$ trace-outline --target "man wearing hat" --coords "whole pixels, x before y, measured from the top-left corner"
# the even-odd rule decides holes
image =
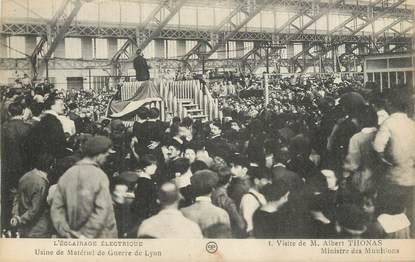
[[[73,238],[117,238],[117,229],[107,175],[99,168],[104,164],[109,153],[113,152],[111,148],[111,140],[102,136],[96,136],[87,140],[83,145],[82,151],[84,155],[83,159],[78,162],[71,168],[67,170],[59,180],[57,186],[51,208],[51,217],[55,228],[60,237]]]
[[[146,81],[150,79],[149,68],[149,67],[146,60],[143,55],[141,49],[138,49],[136,52],[137,56],[136,57],[133,61],[133,65],[136,72],[136,81]]]
[[[230,227],[230,221],[229,216],[225,210],[221,208],[217,207],[212,204],[210,196],[213,190],[216,186],[219,180],[217,173],[209,170],[200,170],[195,173],[191,178],[191,185],[192,191],[195,197],[195,203],[188,207],[182,208],[181,210],[184,216],[198,224],[202,230],[202,232],[209,227],[216,224],[224,224]]]

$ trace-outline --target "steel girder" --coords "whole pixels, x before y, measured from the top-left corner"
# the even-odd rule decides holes
[[[304,8],[309,8],[309,6],[304,6],[300,9],[298,13],[292,17],[281,26],[277,29],[274,31],[274,35],[280,34],[283,31],[292,25],[296,20],[304,15],[305,15]],[[257,46],[258,47],[254,47],[253,52],[248,52],[241,60],[243,67],[248,64],[245,62],[248,60],[251,55],[257,55],[261,47]],[[259,64],[263,63],[266,58],[264,58],[260,56],[260,61],[256,64],[256,68]],[[269,54],[270,56],[274,54],[276,50],[274,48]],[[288,38],[282,40],[284,42],[289,42],[289,40],[287,40],[293,36],[289,36]],[[254,68],[250,67],[250,71],[254,70]],[[295,32],[294,37],[298,35],[300,35],[296,33]],[[305,30],[305,28],[302,28],[301,32]],[[299,28],[296,30],[299,30],[300,32]],[[307,27],[309,26],[308,24]],[[281,36],[280,39],[281,40]]]
[[[415,23],[411,25],[411,26],[404,30],[400,32],[399,33],[399,34],[392,38],[387,38],[385,37],[380,39],[381,41],[380,45],[379,43],[378,46],[379,48],[383,47],[389,44],[393,44],[396,43],[400,44],[408,41],[403,41],[403,40],[407,39],[402,36],[411,30],[415,28]]]
[[[146,28],[150,23],[161,10],[167,5],[168,1],[166,0],[162,2],[147,16],[139,27]]]
[[[204,42],[208,44],[211,48],[211,46],[208,42],[208,38],[209,39],[213,36],[218,34],[223,27],[227,24],[232,24],[233,26],[235,25],[231,22],[233,17],[244,9],[245,5],[245,3],[241,2],[237,5],[237,7],[232,10],[215,28],[213,32],[208,35],[207,34],[205,38],[202,37],[202,39],[206,39]],[[199,50],[202,45],[203,41],[199,41],[197,44],[182,57],[182,60],[184,64],[187,68],[191,69],[191,65],[187,62],[192,55],[195,54],[199,57],[200,57]]]
[[[292,57],[291,60],[293,64],[300,64],[298,61],[299,58],[304,55],[309,54],[309,51],[313,48],[317,46],[321,46],[324,42],[320,42],[312,41],[309,46],[301,51],[301,52]],[[347,24],[356,19],[361,15],[358,13],[354,13],[353,15],[332,29],[327,34],[329,38],[332,38],[334,33],[338,32],[342,28],[346,27]],[[368,8],[372,8],[378,4],[382,2],[382,0],[378,0],[370,4],[366,7]],[[332,39],[331,46],[334,46],[336,42],[337,43],[344,42],[339,39]],[[333,48],[329,49],[326,49],[326,51],[323,55],[332,50]],[[327,42],[327,39],[325,39],[325,42]]]
[[[409,19],[413,17],[413,13],[410,9],[402,8],[391,10],[389,10],[390,6],[383,5],[384,0],[378,0],[370,4],[374,6],[373,12],[382,12],[389,9],[388,15],[395,17],[406,17]],[[280,0],[274,5],[283,7],[287,9],[293,10],[297,10],[301,9],[305,7],[307,8],[311,8],[312,3],[311,1],[291,0]],[[342,6],[335,9],[334,10],[347,14],[351,14],[364,15],[367,13],[367,9],[368,5],[350,4],[344,3]],[[314,2],[317,8],[324,9],[331,5],[329,2]],[[382,3],[382,6],[376,6],[380,3]]]
[[[298,28],[296,32],[288,37],[288,38],[283,40],[281,44],[288,44],[299,35],[301,34],[309,27],[326,14],[330,9],[334,8],[338,8],[343,5],[343,0],[337,0],[336,2],[332,4],[328,4],[325,8],[317,10],[313,10],[317,13],[313,16],[311,16],[311,19],[305,24]],[[305,15],[304,10],[301,10],[299,14],[295,15],[292,19],[290,19],[280,28],[276,31],[277,34],[281,32],[287,27],[288,27],[298,18]],[[254,70],[259,66],[263,64],[266,59],[269,59],[266,57],[262,57],[256,67],[252,70]],[[272,56],[278,50],[276,49],[272,49],[268,56]]]
[[[401,22],[407,20],[404,18],[399,18],[397,19],[390,24],[386,26],[380,30],[376,32],[375,31],[374,37],[376,38],[387,31],[388,30],[392,28],[394,26]]]
[[[224,34],[220,36],[218,42],[213,45],[212,46],[211,50],[206,54],[206,58],[208,58],[229,40],[244,26],[250,21],[266,7],[276,2],[278,0],[264,0],[264,2],[260,4],[251,12],[249,12],[249,15],[241,22],[236,25],[232,31]]]
[[[355,35],[367,26],[371,24],[375,21],[383,16],[388,13],[389,13],[388,10],[384,10],[380,12],[375,14],[373,17],[369,18],[367,22],[356,28],[356,29],[352,31],[351,35]],[[389,7],[387,8],[391,9],[389,11],[394,9],[398,6],[405,2],[407,0],[398,0],[400,1],[396,2]]]
[[[64,14],[65,10],[70,2],[72,1],[70,0],[64,0],[59,8],[55,13],[51,20],[49,22],[50,25],[52,26],[56,25],[59,20],[60,17]]]
[[[183,56],[181,60],[184,68],[188,68],[191,72],[192,68],[191,66],[188,62],[188,61],[193,54],[199,55],[198,51],[204,42],[203,40],[199,40],[196,45]]]
[[[365,19],[365,23],[364,23],[355,29],[351,31],[350,36],[354,36],[363,29],[367,26],[371,24],[376,20],[385,15],[389,11],[385,10],[381,10],[380,12],[375,14],[372,18]],[[347,19],[342,23],[337,26],[328,33],[329,36],[331,36],[337,31],[355,19],[359,18],[364,19],[358,14],[354,14],[353,16]],[[330,42],[329,46],[330,47],[323,51],[322,55],[324,55],[335,48],[345,42],[338,39]],[[306,52],[307,52],[316,45],[310,45],[307,49],[302,51],[300,55],[293,57],[292,61],[298,62],[298,58]],[[394,10],[406,0],[400,0],[389,6],[390,10]],[[367,6],[368,9],[372,9],[374,11],[376,5],[383,1],[379,0]],[[371,42],[370,38],[366,39]],[[316,58],[312,59],[315,60]]]
[[[138,29],[142,30],[146,28],[155,17],[158,13],[159,14],[162,9],[167,5],[168,1],[166,0],[162,2],[147,16],[142,23],[138,28]],[[122,54],[126,52],[127,48],[132,45],[133,45],[137,46],[137,42],[133,38],[129,37],[125,43],[124,43],[120,49],[115,52],[111,59],[111,63],[115,64],[118,62],[119,58]]]
[[[134,37],[136,32],[134,28],[106,27],[86,26],[72,25],[65,36],[70,37],[112,37],[125,38]],[[172,29],[164,28],[157,39],[166,39],[209,40],[210,38],[210,32],[206,30],[193,31],[184,29]],[[29,24],[31,25],[19,24],[3,24],[3,31],[0,33],[8,35],[24,35],[41,36],[46,35],[47,29],[47,25]],[[291,33],[282,33],[278,35],[281,42],[284,42],[287,38],[291,38],[291,41],[301,42],[306,41],[325,41],[327,34],[325,33],[310,33],[306,31],[293,37]],[[238,32],[229,40],[250,41],[271,41],[274,34],[271,32]],[[347,35],[333,34],[331,38],[347,42],[359,41],[362,37],[361,35]],[[152,29],[147,29],[150,35]],[[62,28],[58,24],[57,28]]]
[[[49,61],[49,68],[53,70],[54,69],[63,69],[84,70],[85,68],[102,69],[110,75],[110,71],[112,66],[108,60],[94,60],[72,59],[54,59]],[[0,70],[13,70],[17,68],[21,71],[21,69],[30,70],[31,66],[30,62],[24,58],[14,59],[16,58],[0,58]],[[181,61],[177,59],[148,59],[148,63],[151,67],[156,68],[160,67],[163,68],[175,69],[181,65]],[[132,64],[126,61],[122,60],[119,63],[128,68],[132,68]]]
[[[111,27],[100,26],[102,27],[83,25],[76,24],[78,25],[71,25],[66,34],[67,37],[109,37],[127,38],[135,37],[136,33],[135,28],[121,27],[117,26]],[[207,29],[201,29],[197,30],[193,29],[175,28],[164,28],[156,39],[169,39],[204,40],[206,41],[211,39],[211,32]],[[7,23],[2,25],[2,29],[0,33],[8,35],[21,35],[42,36],[46,36],[48,30],[46,24],[19,24]],[[239,31],[229,40],[250,41],[271,41],[274,35],[272,31],[268,32],[245,32]],[[321,32],[313,33],[306,30],[302,34],[298,34],[290,41],[325,41],[327,33]],[[361,37],[359,36],[333,34],[333,37],[339,38],[343,41],[354,41]],[[279,33],[279,38],[282,42],[289,37],[291,37],[291,33]],[[150,35],[153,30],[151,29],[146,29],[148,35]],[[57,25],[58,30],[63,26]],[[219,34],[226,34],[222,30]]]
[[[59,8],[50,21],[48,22],[50,29],[54,29],[56,26],[58,22],[60,17],[64,14],[66,8],[70,2],[70,0],[64,0]],[[32,61],[37,59],[37,56],[43,48],[43,46],[46,41],[44,41],[46,36],[47,35],[43,35],[40,42],[39,42],[34,50],[31,55],[31,59]],[[51,41],[51,39],[48,40]]]
[[[73,2],[73,7],[70,13],[63,23],[63,25],[57,28],[56,33],[53,39],[51,39],[52,35],[51,34],[52,32],[48,30],[49,34],[48,35],[48,41],[52,41],[51,42],[49,46],[48,49],[42,59],[42,61],[46,64],[47,64],[51,56],[55,50],[58,45],[58,43],[64,39],[65,35],[68,31],[73,20],[75,18],[83,4],[81,0],[77,0]],[[42,67],[38,68],[38,74],[41,75],[45,69],[45,67]],[[65,8],[66,8],[66,4],[64,2],[63,7],[61,7],[62,13]],[[49,29],[53,30],[52,28]]]
[[[152,31],[148,36],[149,37],[144,37],[144,39],[140,39],[140,43],[138,43],[138,49],[144,49],[154,38],[158,37],[162,30],[167,24],[177,13],[186,2],[188,0],[178,0],[176,4],[168,10],[171,12],[160,22],[160,23],[155,30]],[[139,38],[143,38],[141,37],[136,37]]]
[[[61,27],[60,26],[56,32],[56,35],[52,41],[46,53],[43,58],[44,61],[47,61],[55,50],[59,42],[63,40],[65,36],[65,35],[68,31],[73,20],[75,18],[79,11],[82,6],[82,1],[78,0],[74,2],[74,6],[69,15],[66,19]]]
[[[274,4],[278,2],[277,0],[265,0],[265,1],[255,8],[250,12],[248,12],[247,17],[241,22],[237,25],[235,25],[233,30],[231,32],[223,34],[221,38],[219,40],[210,50],[206,55],[205,57],[208,58],[229,40],[233,38],[239,31],[243,26],[244,26],[263,10],[268,6]],[[229,20],[232,18],[230,16]],[[244,62],[241,63],[244,64]]]

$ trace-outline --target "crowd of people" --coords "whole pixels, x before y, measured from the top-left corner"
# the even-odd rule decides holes
[[[223,119],[204,123],[187,118],[174,117],[169,123],[159,120],[160,113],[157,108],[140,107],[136,112],[138,120],[128,129],[120,119],[101,119],[93,114],[104,108],[106,99],[80,94],[68,98],[51,89],[42,94],[28,92],[24,95],[11,88],[2,102],[2,228],[9,232],[18,232],[20,237],[111,238],[414,238],[415,150],[415,122],[406,114],[412,95],[405,88],[368,92],[354,84],[338,84],[307,81],[302,86],[283,80],[273,87],[269,104],[265,109],[262,98],[249,98],[243,100],[231,95],[222,97]]]
[[[268,82],[269,97],[267,106],[265,106],[265,96],[263,87],[255,82],[251,85],[242,86],[237,80],[234,85],[230,81],[224,82],[215,82],[211,85],[210,92],[217,95],[220,109],[225,112],[233,112],[233,114],[238,114],[240,118],[249,117],[255,117],[261,112],[266,110],[278,114],[290,114],[296,117],[300,116],[307,119],[308,122],[315,123],[314,126],[319,124],[325,109],[323,104],[328,102],[333,103],[339,98],[340,94],[348,90],[354,90],[365,95],[371,90],[363,87],[361,80],[350,79],[349,81],[343,81],[337,82],[333,76],[325,78],[315,78],[308,77],[304,78],[286,77],[281,77],[277,75],[271,75]],[[234,89],[233,93],[219,90]],[[211,87],[219,87],[217,89]]]

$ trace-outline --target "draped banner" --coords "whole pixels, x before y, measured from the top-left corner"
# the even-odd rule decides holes
[[[121,88],[121,96],[122,100],[115,100],[111,101],[110,106],[110,117],[114,117],[118,118],[128,114],[136,110],[143,105],[150,102],[160,101],[162,100],[153,82],[151,81],[137,81],[135,82],[125,82]]]

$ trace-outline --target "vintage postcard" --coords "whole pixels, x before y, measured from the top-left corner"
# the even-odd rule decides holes
[[[38,0],[1,0],[0,5],[0,120],[1,220],[0,257],[1,261],[307,261],[415,261],[415,213],[415,2],[411,0]]]

